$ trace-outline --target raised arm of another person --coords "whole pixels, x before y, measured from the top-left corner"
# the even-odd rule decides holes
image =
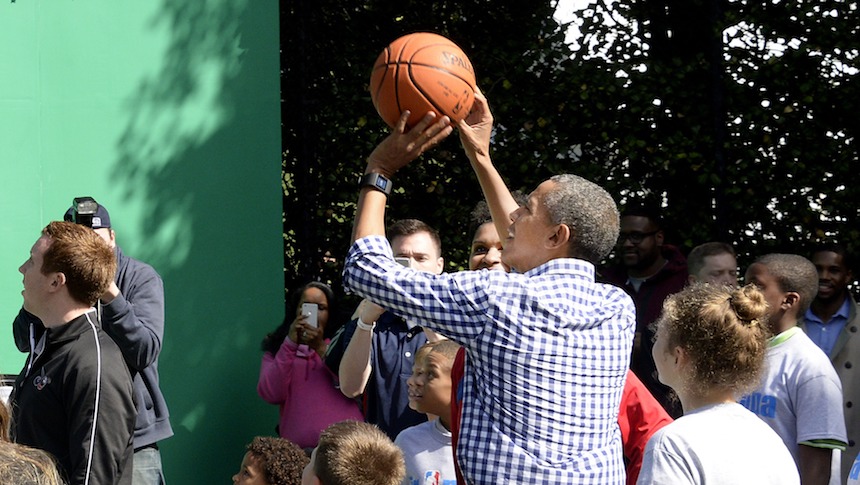
[[[102,327],[118,345],[129,365],[135,370],[140,371],[156,362],[161,351],[164,329],[164,292],[162,280],[155,270],[147,264],[125,257],[118,251],[117,282],[112,282],[111,287],[101,298],[101,313]]]
[[[490,155],[490,140],[492,133],[493,119],[486,98],[478,88],[475,93],[473,107],[468,117],[458,123],[458,128],[461,142],[479,181],[486,200],[489,206],[491,215],[502,242],[507,238],[509,227],[511,223],[511,215],[519,206],[499,173],[493,165]]]
[[[372,328],[376,321],[384,312],[383,308],[367,300],[362,300],[353,318],[359,319],[356,323],[357,327],[344,352],[338,371],[341,392],[348,397],[355,397],[363,393],[371,374]]]

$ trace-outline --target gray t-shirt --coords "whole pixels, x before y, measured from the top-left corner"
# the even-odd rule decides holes
[[[395,444],[402,450],[406,466],[406,476],[402,485],[456,485],[451,433],[442,426],[438,418],[406,429],[399,433],[395,440]]]
[[[775,336],[767,353],[765,376],[760,387],[740,400],[741,404],[761,418],[780,436],[796,462],[800,444],[816,441],[818,446],[840,449],[838,443],[842,443],[842,450],[847,441],[843,411],[841,383],[828,357],[799,328],[795,327]],[[839,451],[833,455],[836,473],[831,474],[831,484],[839,484]],[[826,439],[830,444],[820,442]]]
[[[724,484],[752,483],[762,485],[791,485],[800,483],[799,474],[794,461],[778,435],[768,426],[746,409],[736,403],[725,403],[696,409],[657,431],[647,443],[640,474],[637,483],[645,485]]]

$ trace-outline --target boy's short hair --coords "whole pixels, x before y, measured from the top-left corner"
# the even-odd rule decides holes
[[[259,460],[259,465],[267,483],[271,485],[292,485],[301,483],[303,469],[310,460],[302,449],[292,442],[286,439],[275,437],[261,437],[257,436],[248,444],[246,451]]]
[[[715,256],[723,254],[728,254],[736,258],[735,249],[728,243],[716,242],[707,242],[697,246],[691,250],[687,258],[688,272],[692,275],[697,275],[705,265],[705,257]]]
[[[797,292],[800,297],[798,305],[797,316],[803,316],[818,293],[818,272],[812,262],[801,256],[794,254],[786,254],[772,253],[760,257],[754,261],[766,267],[768,271],[777,281],[782,292]]]
[[[437,353],[444,356],[452,365],[458,351],[461,347],[457,342],[447,339],[435,341],[426,343],[419,348],[418,352],[421,352],[422,354]]]
[[[319,443],[315,451],[314,473],[323,485],[349,485],[354,484],[399,485],[405,477],[405,463],[401,451],[386,434],[372,424],[349,420],[332,424],[321,433]]]

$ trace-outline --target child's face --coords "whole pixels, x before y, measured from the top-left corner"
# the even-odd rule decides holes
[[[782,291],[778,280],[775,276],[771,274],[766,265],[759,263],[753,263],[747,270],[745,277],[746,283],[755,284],[764,296],[770,308],[770,322],[778,322],[785,312],[784,305],[786,303],[787,293]]]
[[[413,369],[413,374],[407,381],[408,386],[409,406],[418,412],[437,415],[445,415],[450,409],[452,387],[451,374],[452,363],[444,356],[436,352],[419,351]]]
[[[260,461],[257,457],[249,452],[246,452],[243,458],[239,472],[232,477],[233,485],[269,485],[265,478]]]
[[[666,323],[660,322],[656,333],[655,340],[652,350],[652,355],[658,374],[658,378],[661,383],[674,389],[678,389],[678,370],[677,361],[673,349],[668,349],[668,339],[666,327]]]
[[[317,452],[315,448],[311,455],[309,463],[304,468],[302,476],[301,485],[318,485],[319,481],[315,473],[315,463]]]

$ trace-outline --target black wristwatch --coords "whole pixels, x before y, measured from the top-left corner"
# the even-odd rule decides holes
[[[378,173],[369,173],[362,176],[359,181],[359,186],[361,187],[368,186],[383,193],[387,196],[390,195],[393,183],[388,178]]]

